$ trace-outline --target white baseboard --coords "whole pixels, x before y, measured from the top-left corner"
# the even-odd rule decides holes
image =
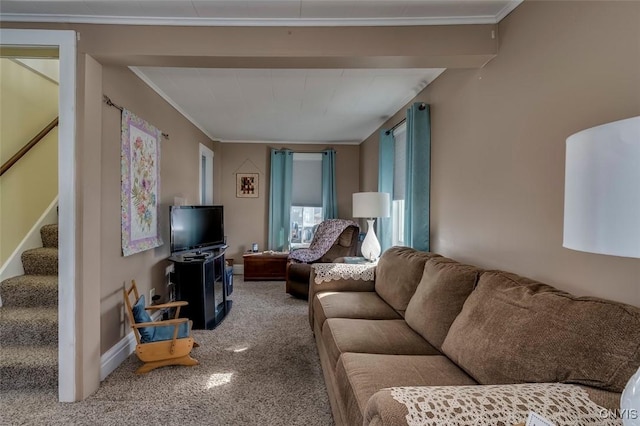
[[[115,345],[105,352],[101,357],[100,381],[102,381],[112,372],[135,351],[136,341],[133,331],[128,334]]]
[[[133,331],[131,331],[116,344],[109,349],[105,353],[101,355],[100,381],[102,381],[111,373],[135,351],[136,341]],[[157,320],[161,313],[156,311],[152,316],[152,320]]]
[[[233,274],[236,275],[243,275],[244,273],[244,265],[242,264],[235,265],[234,263],[233,268]]]

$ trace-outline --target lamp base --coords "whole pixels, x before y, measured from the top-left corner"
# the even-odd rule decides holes
[[[368,229],[365,237],[361,247],[361,250],[363,257],[370,261],[376,261],[380,255],[381,251],[381,247],[375,234],[374,225],[375,219],[367,219]]]

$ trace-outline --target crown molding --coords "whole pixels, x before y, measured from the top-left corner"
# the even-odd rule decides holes
[[[333,141],[329,140],[315,141],[303,141],[265,140],[240,140],[220,139],[216,140],[222,143],[236,144],[240,143],[245,144],[278,144],[311,145],[359,145],[364,141]]]
[[[507,3],[504,7],[496,16],[496,24],[498,23],[504,18],[511,12],[521,4],[524,0],[512,0]]]
[[[74,15],[34,14],[14,14],[8,13],[0,15],[0,22],[74,23],[89,24],[178,26],[224,26],[273,27],[328,27],[351,26],[415,26],[450,25],[496,24],[524,0],[511,1],[497,15],[441,17],[409,17],[391,18],[327,19],[323,18],[271,19],[223,18],[163,17]]]
[[[213,141],[217,141],[218,139],[212,135],[194,119],[178,104],[163,91],[137,67],[133,66],[127,67],[138,77],[146,84],[189,121],[197,128]]]

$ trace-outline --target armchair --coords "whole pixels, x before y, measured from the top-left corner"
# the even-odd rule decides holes
[[[328,219],[319,224],[309,248],[292,251],[289,256],[286,272],[286,292],[295,297],[307,299],[309,292],[309,279],[312,263],[330,263],[339,258],[352,256],[356,256],[359,230],[359,225],[355,221],[340,219]]]

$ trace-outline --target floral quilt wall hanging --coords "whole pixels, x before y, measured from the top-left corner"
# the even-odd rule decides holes
[[[160,130],[138,117],[128,110],[124,109],[122,113],[121,166],[121,209],[122,231],[122,252],[124,257],[159,246],[163,244],[159,234],[158,207],[160,188],[160,143],[162,135]]]

